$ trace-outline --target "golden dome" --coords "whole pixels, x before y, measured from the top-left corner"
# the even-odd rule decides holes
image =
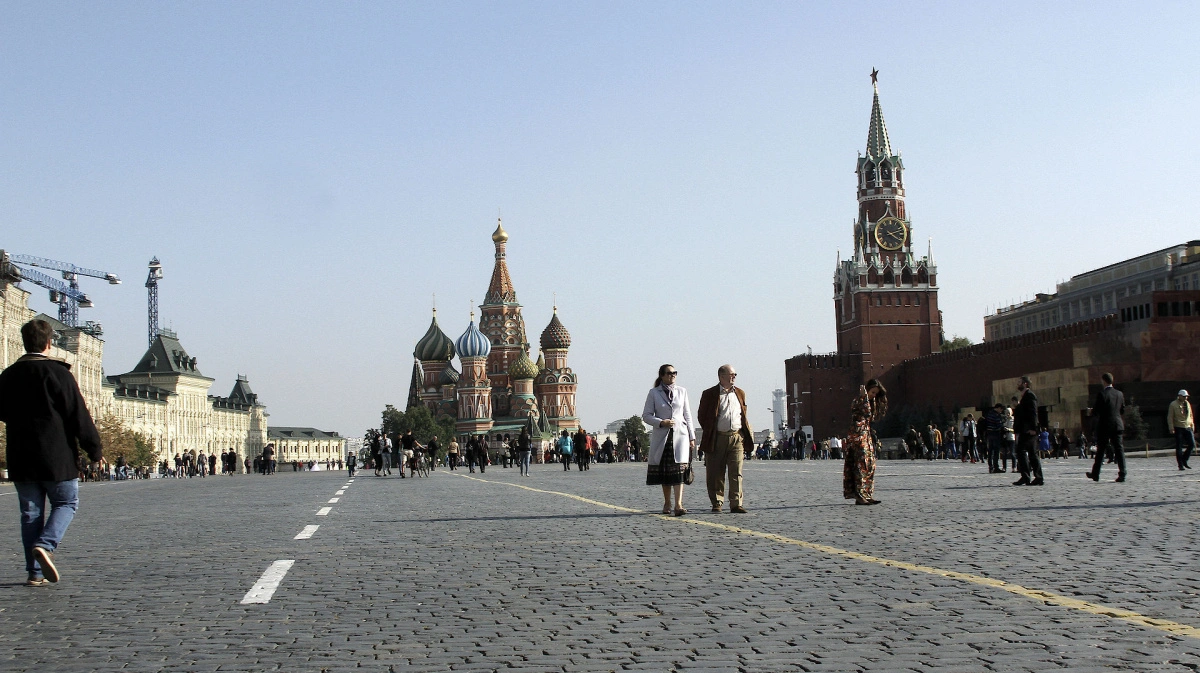
[[[497,243],[505,242],[508,240],[509,236],[502,226],[501,220],[498,217],[498,226],[492,236],[492,240]]]

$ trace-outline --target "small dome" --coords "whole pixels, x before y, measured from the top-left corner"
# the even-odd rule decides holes
[[[455,344],[459,358],[480,357],[487,357],[491,350],[491,343],[487,336],[483,335],[475,324],[473,312],[472,319],[468,328],[458,339]]]
[[[460,378],[459,372],[451,365],[447,365],[447,366],[440,375],[440,383],[443,385],[456,385]]]
[[[515,379],[532,379],[536,377],[539,372],[537,365],[529,358],[527,353],[522,352],[519,356],[510,366],[508,372],[509,376]]]
[[[496,243],[506,242],[508,240],[509,236],[502,226],[501,220],[498,217],[498,226],[492,236],[492,240]]]
[[[541,334],[540,343],[542,349],[567,349],[571,344],[571,338],[569,333],[558,317],[556,307],[554,313],[550,322]]]
[[[413,356],[422,361],[449,361],[455,356],[454,344],[442,331],[438,325],[435,310],[430,326],[425,335],[417,342]]]

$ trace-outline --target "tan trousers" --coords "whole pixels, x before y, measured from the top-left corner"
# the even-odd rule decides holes
[[[728,435],[718,434],[710,451],[705,455],[706,471],[706,481],[712,507],[721,508],[724,499],[727,474],[729,483],[729,502],[731,507],[742,506],[742,474],[743,456],[742,439],[738,434]]]

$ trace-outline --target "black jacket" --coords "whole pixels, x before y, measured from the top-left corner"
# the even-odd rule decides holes
[[[7,424],[7,463],[12,481],[66,481],[79,477],[78,459],[79,449],[83,449],[92,461],[102,457],[100,437],[68,364],[37,354],[26,354],[0,373],[0,420]]]
[[[1039,428],[1038,417],[1038,407],[1037,398],[1031,389],[1026,389],[1014,410],[1014,422],[1013,431],[1018,435],[1024,434],[1031,430],[1036,432]]]
[[[1099,392],[1094,402],[1092,414],[1096,419],[1096,430],[1108,432],[1124,432],[1123,413],[1125,408],[1123,393],[1111,386],[1103,389]]]

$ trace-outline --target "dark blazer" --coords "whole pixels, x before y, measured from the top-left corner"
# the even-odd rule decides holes
[[[700,450],[707,452],[714,446],[717,433],[717,418],[719,411],[720,384],[703,391],[698,408],[697,419],[703,431],[701,441]],[[754,446],[753,435],[747,418],[746,409],[745,394],[743,390],[734,386],[734,391],[740,403],[741,411],[741,428],[740,435],[743,442],[743,449]]]
[[[68,364],[39,354],[26,354],[0,373],[0,420],[7,424],[7,463],[12,481],[66,481],[79,478],[78,453],[82,448],[93,461],[102,457],[100,437]]]
[[[1125,407],[1123,393],[1113,387],[1109,386],[1101,390],[1098,394],[1093,405],[1092,415],[1097,421],[1096,431],[1115,432],[1124,432],[1123,414]]]
[[[1036,432],[1039,428],[1038,417],[1038,405],[1036,396],[1031,389],[1027,389],[1019,401],[1014,411],[1014,433],[1019,435],[1031,430]]]

